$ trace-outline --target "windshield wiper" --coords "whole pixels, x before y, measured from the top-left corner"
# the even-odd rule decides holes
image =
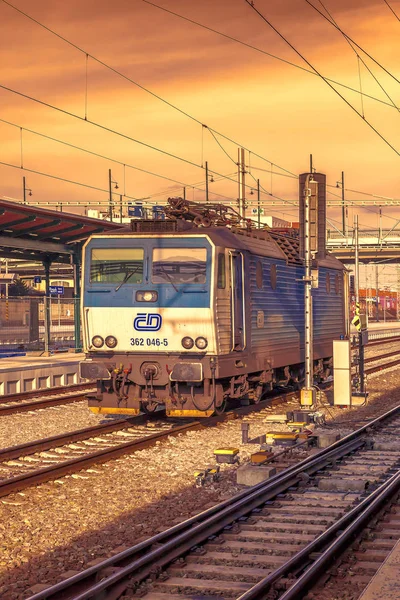
[[[166,277],[171,284],[175,290],[177,293],[178,291],[178,289],[174,283],[171,277],[170,276],[167,271],[166,272],[164,268],[160,263],[159,267],[161,271]]]
[[[131,277],[138,271],[139,267],[139,266],[133,270],[126,273],[124,278],[120,284],[116,287],[114,291],[118,291],[130,278]]]

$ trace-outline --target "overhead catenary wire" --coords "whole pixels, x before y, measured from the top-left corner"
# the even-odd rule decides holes
[[[178,180],[138,167],[99,153],[62,140],[25,127],[22,127],[10,121],[0,118],[0,122],[20,129],[21,133],[24,131],[43,138],[66,146],[114,163],[124,167],[127,167],[134,170],[175,183],[183,187],[192,187],[197,185]],[[22,144],[21,145],[21,168],[23,168]],[[225,178],[222,174],[220,177]],[[196,188],[200,190],[204,188]],[[124,191],[125,189],[125,183],[124,185]],[[123,195],[126,196],[125,192]]]
[[[329,81],[315,68],[285,36],[259,11],[251,0],[244,0],[253,11],[257,13],[264,22],[283,40],[284,40],[287,45],[310,66],[329,87],[358,115],[375,133],[378,137],[400,157],[400,152],[363,116],[361,114]]]
[[[361,74],[360,61],[368,71],[374,80],[395,108],[400,112],[399,108],[383,86],[375,75],[369,67],[365,60],[360,55],[352,41],[342,32],[339,27],[339,31],[355,54],[357,58],[361,98],[362,114],[364,117],[364,113],[363,98],[364,94],[362,89]],[[318,0],[319,3],[328,15],[330,20],[332,24],[338,27],[338,24],[331,13],[324,4],[322,0]],[[308,4],[312,6],[307,0]]]
[[[23,170],[30,173],[53,179],[67,183],[79,186],[98,191],[109,193],[109,189],[99,187],[69,179],[47,173],[34,169],[28,168],[24,166],[22,169]],[[12,164],[4,161],[0,161],[0,165],[12,168],[21,170],[21,166]],[[141,200],[141,198],[126,195],[125,198],[133,200]]]
[[[61,36],[34,19],[19,9],[15,8],[11,3],[4,1],[6,0],[1,0],[6,4],[7,4],[22,14],[23,14],[38,24],[46,29],[50,32],[64,40],[66,43],[70,44],[79,50],[85,53],[86,63],[86,67],[89,56],[100,63],[107,67],[112,69],[112,67],[110,67],[101,61],[100,62],[97,58],[90,55],[80,48],[62,36]],[[214,139],[216,134],[231,142],[237,144],[234,140],[215,130],[202,124],[202,127],[206,127],[215,134]],[[272,165],[275,165],[275,163],[256,153],[252,152],[253,154],[259,158],[268,162]],[[187,114],[188,117],[191,118],[199,123],[201,123],[200,121],[196,119],[191,115]],[[275,166],[280,169],[281,169],[287,173],[291,173],[291,172],[284,169],[278,165]],[[168,103],[167,101],[157,95],[156,95],[160,100],[164,102],[164,101]],[[161,177],[163,177],[163,176],[149,172],[148,171],[149,174]],[[274,170],[273,174],[278,175],[283,175],[282,173],[276,172]],[[119,73],[119,72],[115,70],[113,71],[117,73],[124,77],[124,75]],[[178,108],[171,104],[172,107],[178,110],[180,110]],[[194,187],[190,184],[184,184],[189,187]],[[138,84],[132,80],[132,84],[133,83],[140,86],[140,84]],[[137,143],[141,143],[141,142],[137,140],[133,140],[131,141],[136,141]],[[298,177],[294,174],[290,175],[293,177]],[[146,91],[151,92],[145,88],[142,88]],[[177,157],[173,155],[175,159],[176,158],[180,159],[180,157]],[[312,70],[308,72],[315,74]],[[21,140],[22,138],[22,129],[21,131]],[[246,148],[250,153],[252,151]],[[182,185],[183,185],[183,182],[178,182]],[[87,77],[86,79],[86,86],[87,84]],[[56,109],[58,108],[56,107],[51,107]],[[72,116],[77,116],[73,114],[72,112]],[[132,168],[138,168],[133,166],[132,166]],[[68,114],[67,110],[66,112],[65,110],[66,114]],[[141,171],[145,172],[147,171],[143,170]],[[12,90],[10,90],[14,92],[16,91]],[[129,136],[124,136],[128,137],[129,140]],[[258,168],[256,167],[251,167],[254,168]],[[6,89],[4,85],[3,87]],[[86,97],[86,101],[87,103],[87,99]],[[113,132],[113,130],[109,131]],[[160,149],[156,150],[160,151]],[[117,133],[118,135],[118,132],[114,132]],[[156,6],[158,5],[153,5]],[[215,32],[218,33],[220,32]],[[293,65],[296,66],[298,65]],[[298,67],[301,68],[303,67]],[[199,165],[194,165],[197,166]]]
[[[11,8],[61,40],[77,50],[85,56],[86,66],[86,73],[85,84],[86,88],[85,97],[85,116],[83,120],[90,122],[87,118],[87,66],[89,58],[122,78],[167,105],[171,108],[205,128],[211,130],[216,134],[239,146],[244,147],[240,142],[237,142],[224,134],[207,125],[186,111],[175,105],[156,93],[126,75],[82,48],[76,44],[39,21],[7,0],[0,0],[2,2]],[[257,157],[269,163],[272,161],[256,153]],[[291,172],[280,166],[275,163],[276,167],[286,172]],[[245,150],[250,151],[247,147]]]
[[[387,1],[388,0],[383,0],[390,10],[394,15],[397,19],[399,22],[400,20],[400,18],[396,13],[391,6]]]
[[[309,0],[305,0],[305,2],[323,17],[327,21],[334,27],[346,38],[350,41],[372,61],[398,83],[400,83],[400,80],[378,61],[372,56],[354,40],[340,28],[335,21],[328,17],[321,11]]]
[[[157,147],[132,137],[128,135],[105,126],[97,122],[83,117],[75,113],[71,112],[29,95],[4,85],[0,83],[0,88],[15,94],[29,100],[52,109],[61,113],[79,120],[82,122],[88,123],[111,134],[116,135],[133,142],[160,153],[185,163],[198,168],[203,168],[199,164]]]
[[[28,95],[8,87],[0,84],[0,88],[4,89],[25,98],[35,102],[79,120],[93,125],[101,129],[119,136],[154,150],[171,157],[189,164],[197,168],[204,168],[198,164],[153,146],[122,133],[109,128],[89,119],[86,120],[82,117],[76,114]],[[209,173],[214,175],[223,176],[222,174],[215,170],[209,169]],[[225,178],[236,183],[238,182],[230,177]],[[246,184],[245,187],[247,188],[251,187]]]
[[[237,38],[224,33],[199,22],[184,16],[181,14],[154,3],[148,0],[141,0],[145,3],[165,12],[191,23],[220,36],[242,45],[276,60],[315,76],[317,75],[314,71],[270,53],[262,49]],[[329,81],[359,95],[360,91],[343,83],[329,78],[325,78]],[[393,108],[392,104],[376,97],[364,93],[364,96]]]

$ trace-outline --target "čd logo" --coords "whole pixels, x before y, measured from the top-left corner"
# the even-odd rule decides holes
[[[161,315],[152,313],[147,314],[143,313],[139,313],[134,320],[133,325],[135,330],[140,331],[157,331],[161,329],[162,323],[162,319]]]

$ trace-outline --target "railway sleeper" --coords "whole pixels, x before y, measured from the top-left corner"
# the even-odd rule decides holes
[[[223,545],[213,545],[213,543],[208,543],[207,546],[210,550],[223,554],[227,553],[232,554],[238,553],[239,554],[251,554],[263,556],[264,555],[271,555],[290,556],[300,549],[300,544],[292,545],[294,544],[277,543],[271,540],[265,545],[263,545],[258,542],[234,541],[228,541]]]
[[[280,556],[260,554],[248,554],[241,552],[220,552],[208,551],[202,556],[189,554],[185,558],[186,563],[210,564],[224,564],[233,566],[250,565],[262,567],[271,567],[275,568],[281,565],[286,560],[281,554]]]
[[[324,523],[315,524],[305,523],[287,523],[286,521],[283,523],[278,521],[272,522],[259,520],[255,525],[247,525],[243,524],[241,528],[244,535],[246,531],[251,532],[260,532],[271,533],[272,536],[277,531],[296,534],[305,532],[304,531],[320,534],[325,530]]]
[[[338,513],[341,517],[342,513],[337,511],[335,514],[331,514],[329,519],[327,515],[323,515],[319,514],[315,516],[307,514],[298,515],[287,513],[279,513],[275,514],[267,513],[260,515],[259,522],[267,524],[268,522],[273,523],[279,523],[283,521],[288,524],[319,525],[327,525],[333,523],[337,518]]]
[[[221,595],[221,591],[225,597],[236,597],[251,588],[251,583],[236,581],[220,581],[212,579],[181,578],[177,577],[171,577],[163,582],[153,586],[152,592],[160,593],[160,592],[169,593],[178,593],[183,592],[188,595],[196,595],[200,592],[206,595]],[[152,600],[152,593],[150,592],[146,599]]]
[[[318,507],[318,516],[316,517],[310,514],[309,507],[301,507],[298,506],[294,507],[290,507],[293,511],[271,507],[261,513],[260,516],[268,516],[271,518],[282,518],[289,520],[296,519],[296,522],[312,522],[317,518],[323,517],[337,519],[344,515],[344,510],[333,508],[326,508]]]
[[[278,543],[281,541],[284,543],[291,543],[295,545],[312,541],[316,537],[312,534],[302,533],[296,533],[296,537],[293,539],[293,531],[273,531],[269,532],[255,531],[242,532],[238,534],[233,534],[225,533],[224,536],[231,539],[234,537],[239,541],[256,541],[260,543],[267,543],[274,542]],[[268,536],[265,534],[267,533],[271,534]]]
[[[175,577],[192,577],[202,579],[206,578],[227,581],[241,581],[255,583],[272,572],[272,569],[257,567],[251,567],[235,566],[234,573],[229,565],[225,565],[225,570],[222,564],[218,565],[208,564],[203,563],[201,564],[191,563],[184,567],[176,566],[172,566],[168,568],[167,572]]]

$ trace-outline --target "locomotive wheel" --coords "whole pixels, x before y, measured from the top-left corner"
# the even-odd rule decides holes
[[[225,412],[227,402],[225,398],[219,406],[215,406],[214,414],[219,415]]]

